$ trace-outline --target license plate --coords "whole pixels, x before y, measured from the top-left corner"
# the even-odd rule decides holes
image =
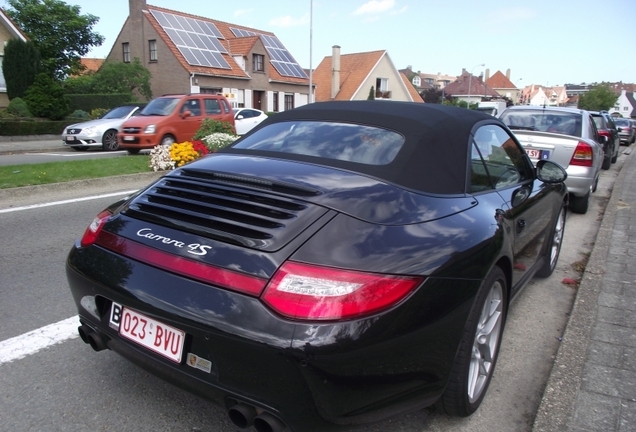
[[[548,160],[549,158],[549,151],[544,150],[532,149],[526,149],[526,152],[530,158],[530,159],[537,160]]]
[[[135,139],[135,137],[133,136],[124,136],[123,139],[125,141],[134,141]]]
[[[75,137],[71,136],[67,136],[66,139],[66,141],[71,142],[75,141]]]
[[[112,304],[110,322],[111,327],[117,328],[121,336],[130,340],[177,363],[181,363],[185,336],[185,332],[144,315],[121,305],[114,303]]]

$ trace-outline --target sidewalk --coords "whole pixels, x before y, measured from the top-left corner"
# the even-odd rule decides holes
[[[49,135],[43,135],[41,136],[9,137],[0,136],[0,154],[23,153],[31,151],[57,151],[68,148],[63,143],[61,136]]]
[[[617,432],[636,431],[636,163],[629,154],[617,178],[592,252],[576,296],[575,303],[534,423],[533,432],[571,431],[575,432],[590,431]]]

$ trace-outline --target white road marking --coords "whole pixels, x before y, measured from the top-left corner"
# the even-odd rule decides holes
[[[25,206],[11,208],[5,209],[0,209],[0,214],[26,210],[51,206],[80,202],[111,197],[125,195],[129,195],[138,191],[137,190],[124,191],[92,196],[78,198],[47,203],[36,204]]]
[[[69,339],[78,338],[79,316],[72,317],[46,326],[7,340],[0,342],[0,365],[22,358],[35,353],[50,346],[60,343]]]

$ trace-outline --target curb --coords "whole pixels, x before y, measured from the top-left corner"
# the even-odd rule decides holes
[[[550,374],[534,421],[532,432],[567,431],[574,412],[582,380],[592,329],[595,323],[598,306],[598,300],[615,222],[625,177],[633,161],[628,157],[616,180],[608,203],[587,265],[577,292],[573,308]]]

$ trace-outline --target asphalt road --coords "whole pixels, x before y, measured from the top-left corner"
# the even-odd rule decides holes
[[[137,368],[110,351],[95,352],[77,338],[66,339],[57,344],[11,361],[2,361],[3,346],[26,333],[74,317],[77,313],[66,284],[64,261],[70,247],[98,212],[118,196],[96,197],[102,194],[142,187],[149,181],[144,178],[68,188],[33,188],[30,193],[0,194],[0,230],[3,246],[0,250],[0,404],[1,430],[22,431],[40,430],[55,431],[194,431],[237,432],[222,409],[169,385]],[[534,279],[516,299],[510,310],[497,368],[487,395],[480,409],[470,418],[450,418],[431,409],[424,409],[368,426],[343,428],[350,432],[411,431],[530,431],[572,305],[576,288],[563,283],[564,278],[578,278],[582,262],[590,252],[615,178],[624,161],[622,154],[617,164],[603,174],[587,215],[568,214],[563,250],[555,273],[548,279]],[[20,340],[29,345],[30,336]],[[49,205],[63,199],[63,204]]]

